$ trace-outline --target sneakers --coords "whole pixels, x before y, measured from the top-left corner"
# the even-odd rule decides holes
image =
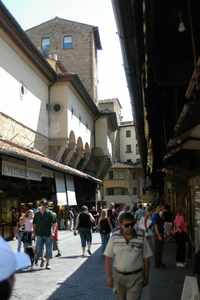
[[[46,266],[46,269],[51,270],[51,267],[48,263]]]
[[[61,253],[59,251],[56,256],[55,254],[55,257],[60,257],[61,255]]]
[[[44,259],[42,259],[40,265],[41,269],[42,268],[44,267],[44,263],[45,263]]]

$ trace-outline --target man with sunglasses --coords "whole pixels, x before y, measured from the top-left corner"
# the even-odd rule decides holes
[[[134,217],[131,212],[124,212],[119,215],[119,219],[118,219],[120,228],[118,231],[114,232],[108,243],[108,244],[104,253],[105,257],[105,269],[107,277],[107,283],[108,287],[113,288],[118,300],[138,300],[140,299],[143,287],[147,285],[149,280],[149,259],[152,255],[151,249],[144,235],[138,235],[134,229],[135,222]]]

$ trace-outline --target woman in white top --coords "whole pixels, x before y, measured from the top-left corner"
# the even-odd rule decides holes
[[[32,241],[33,227],[33,221],[34,215],[33,210],[28,210],[25,215],[24,220],[24,227],[25,225],[23,238],[24,248],[25,248],[30,245],[32,245]]]

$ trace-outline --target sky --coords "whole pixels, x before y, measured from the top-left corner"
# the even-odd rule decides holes
[[[99,27],[100,36],[102,44],[103,50],[98,51],[98,77],[99,81],[98,88],[98,99],[119,98],[123,108],[122,111],[123,121],[132,120],[132,111],[128,89],[124,70],[119,39],[111,2],[111,0],[29,0],[3,0],[3,2],[24,30],[44,22],[57,16],[58,17],[93,25]]]

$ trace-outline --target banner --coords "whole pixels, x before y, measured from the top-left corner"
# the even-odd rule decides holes
[[[73,176],[66,174],[65,177],[67,192],[68,205],[71,206],[76,206],[77,204],[75,190],[74,184],[74,180]]]
[[[57,203],[59,206],[63,206],[67,205],[67,201],[66,188],[65,180],[65,176],[66,175],[57,173],[55,174],[56,188]]]

